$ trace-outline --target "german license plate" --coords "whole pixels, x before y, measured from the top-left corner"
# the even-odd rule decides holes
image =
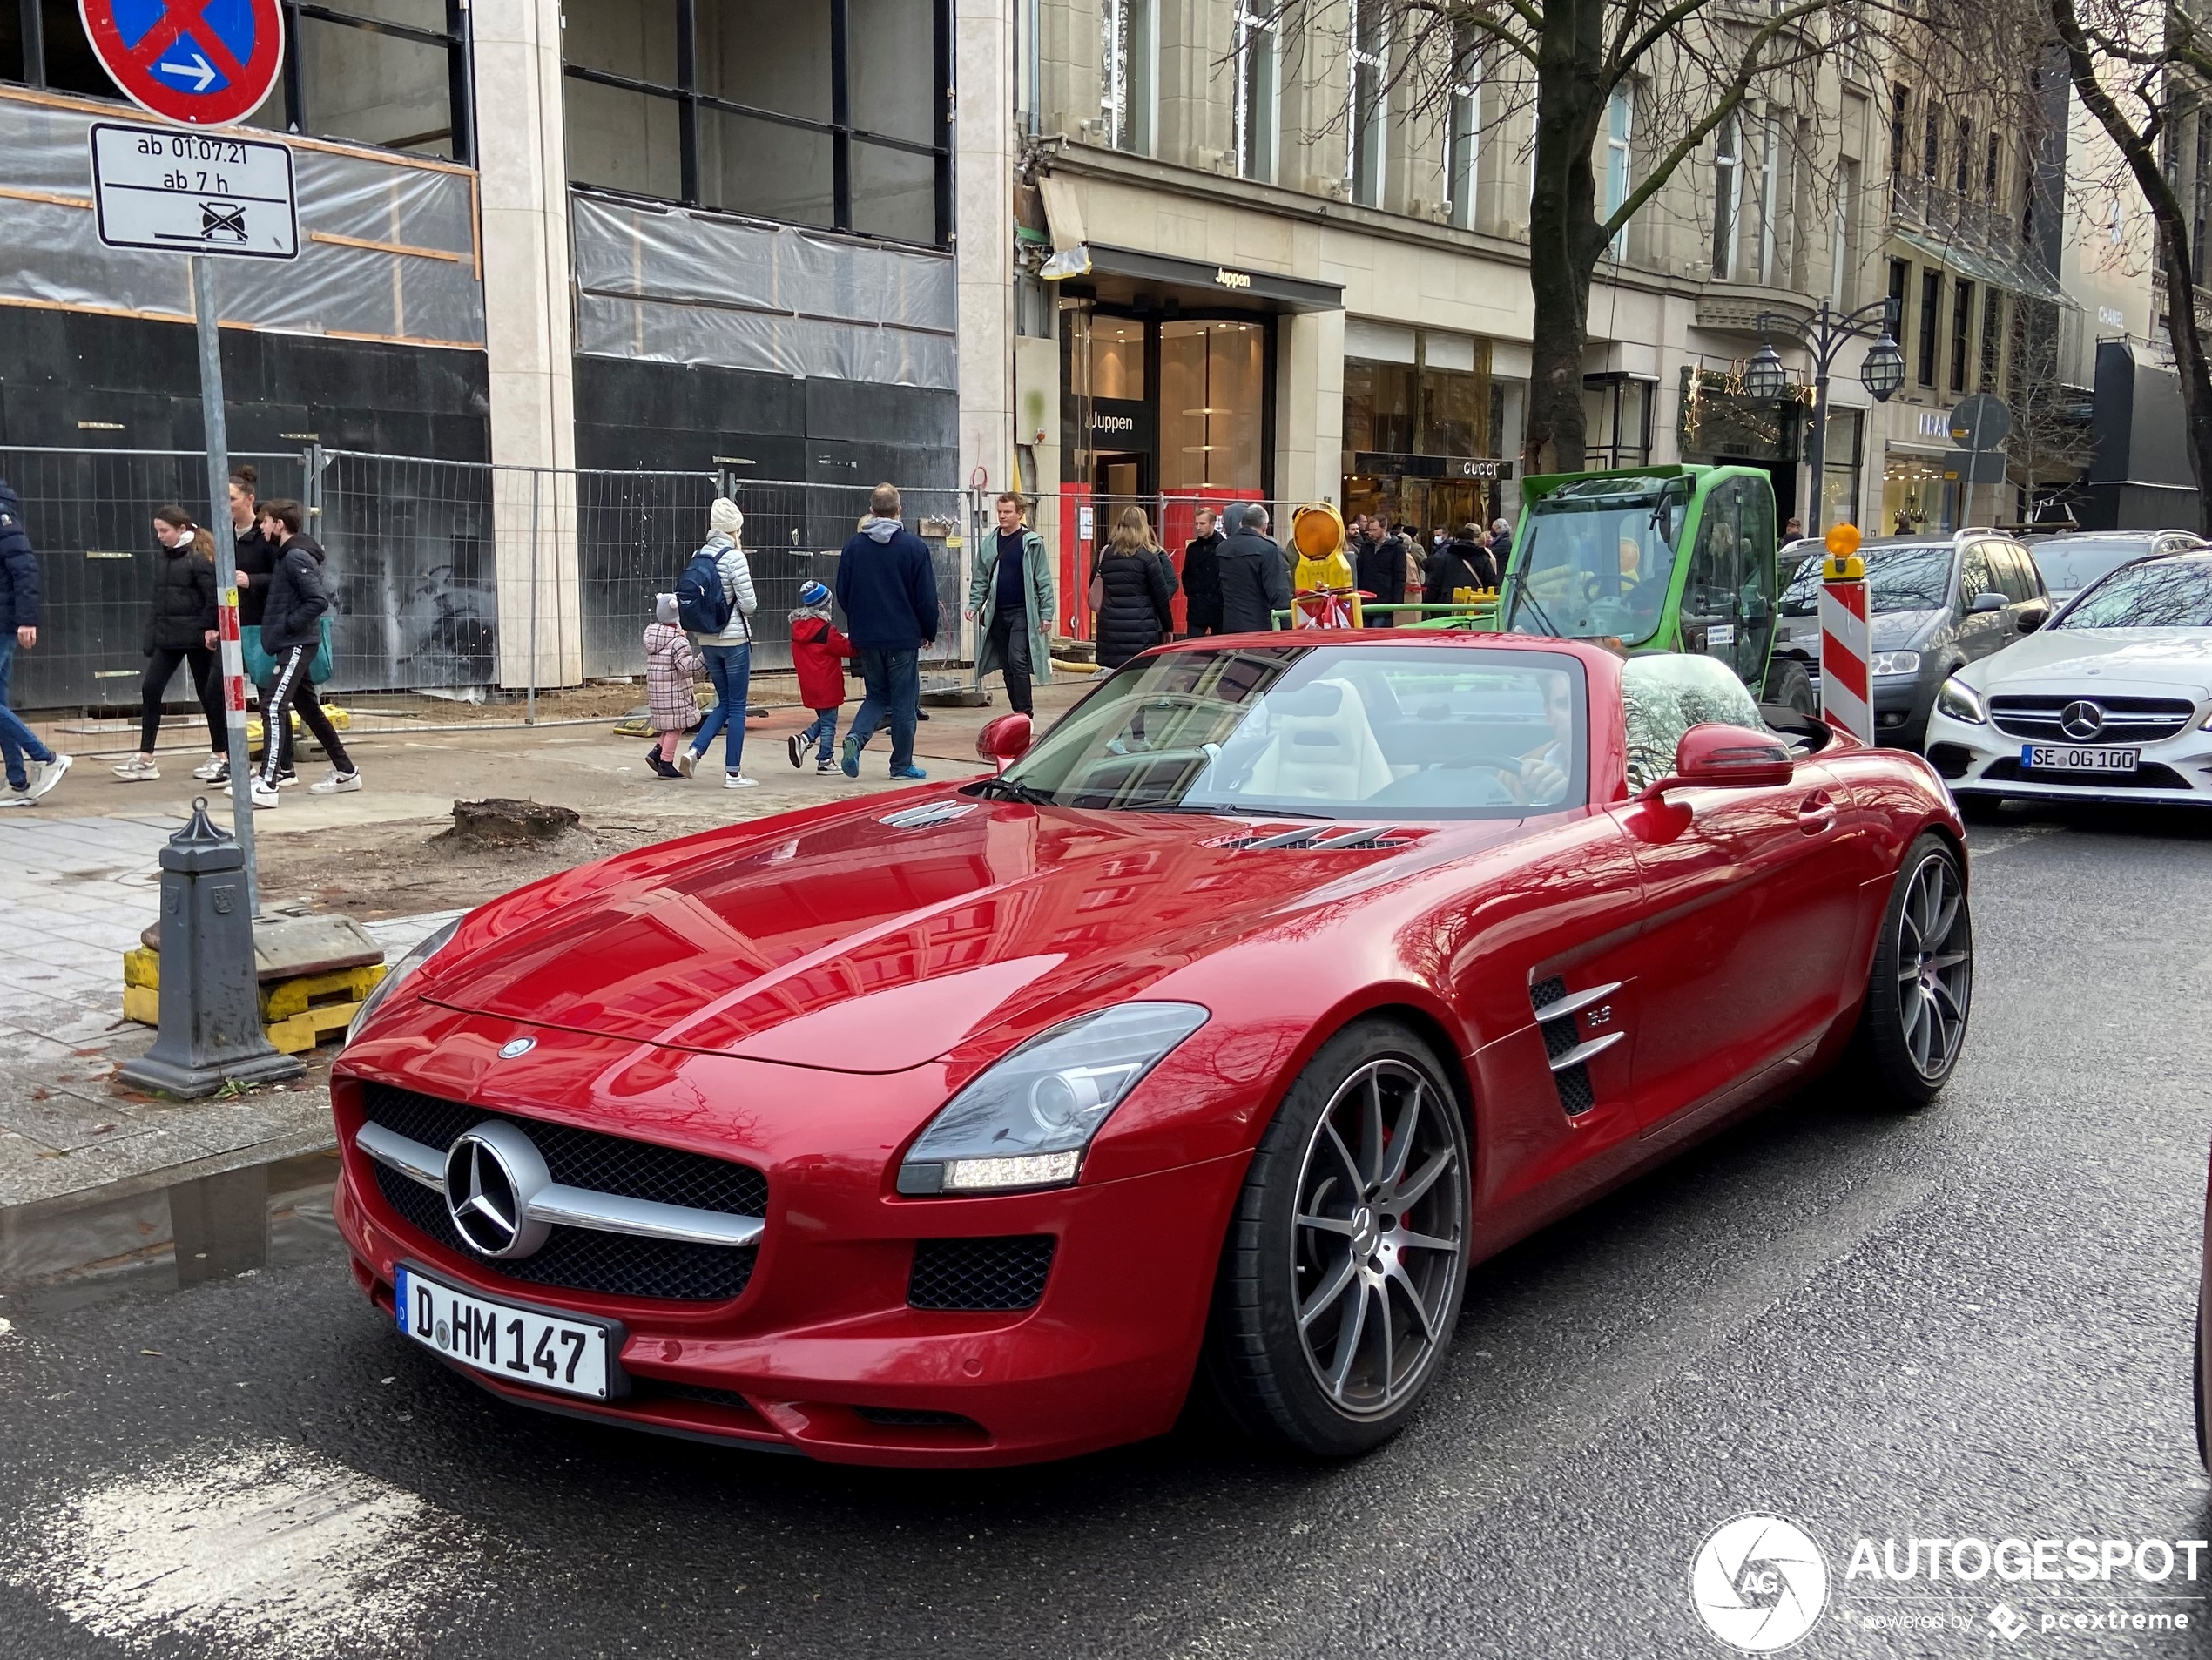
[[[403,1265],[396,1270],[395,1289],[399,1331],[446,1359],[516,1383],[601,1400],[609,1399],[616,1372],[610,1363],[609,1327],[603,1324],[493,1300],[453,1288]]]
[[[2099,746],[2061,746],[2025,745],[2021,755],[2021,766],[2032,770],[2087,773],[2133,773],[2138,768],[2140,750]]]

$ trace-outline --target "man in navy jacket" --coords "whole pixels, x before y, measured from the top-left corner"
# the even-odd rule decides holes
[[[865,698],[842,748],[842,769],[847,777],[858,777],[860,751],[888,717],[892,746],[889,775],[895,779],[921,780],[927,774],[914,765],[913,749],[919,716],[919,652],[934,643],[940,620],[936,579],[928,546],[900,524],[901,501],[898,489],[886,482],[873,491],[870,513],[841,551],[834,590],[864,682]]]
[[[8,687],[15,650],[35,647],[40,612],[40,568],[24,523],[19,498],[5,480],[0,480],[0,752],[10,791],[0,806],[28,806],[54,788],[71,764],[71,758],[52,752],[8,706]],[[25,759],[38,764],[37,778],[31,778]]]

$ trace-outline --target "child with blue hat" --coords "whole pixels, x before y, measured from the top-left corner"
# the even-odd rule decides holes
[[[799,606],[789,612],[792,652],[801,700],[813,712],[814,722],[787,739],[787,753],[793,767],[801,767],[809,745],[817,746],[817,773],[829,773],[834,767],[833,752],[840,712],[845,695],[844,658],[855,655],[855,648],[831,620],[832,595],[819,581],[808,581],[800,590]]]

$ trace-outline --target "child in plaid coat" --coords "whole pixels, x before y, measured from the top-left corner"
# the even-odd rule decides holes
[[[659,738],[648,752],[648,763],[658,777],[678,779],[684,776],[671,762],[683,733],[698,724],[699,715],[692,683],[701,662],[686,633],[678,625],[675,595],[663,594],[657,597],[654,621],[644,630],[650,720]]]

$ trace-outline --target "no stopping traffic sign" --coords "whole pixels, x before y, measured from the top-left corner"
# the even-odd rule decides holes
[[[78,0],[85,32],[104,68],[125,95],[151,113],[189,125],[223,125],[240,120],[261,105],[274,84],[283,57],[282,18],[275,0]]]

